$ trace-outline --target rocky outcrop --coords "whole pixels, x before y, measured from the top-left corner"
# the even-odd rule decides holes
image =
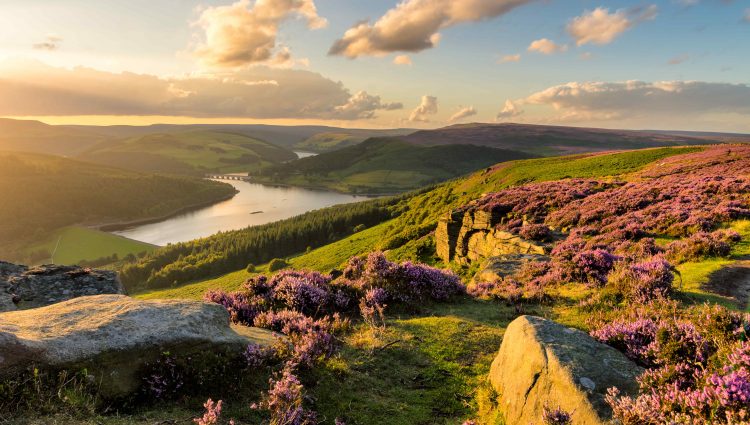
[[[545,256],[530,254],[510,254],[501,256],[493,257],[488,258],[482,265],[480,269],[474,276],[473,281],[477,283],[484,282],[493,282],[512,275],[519,270],[522,265],[528,261],[539,261],[548,260],[549,258]]]
[[[549,251],[549,246],[526,240],[518,236],[501,229],[497,226],[503,223],[504,216],[498,213],[488,212],[480,209],[464,208],[449,213],[440,219],[436,232],[436,247],[438,256],[445,262],[455,261],[461,264],[467,264],[493,257],[512,254],[531,254],[542,255]]]
[[[186,356],[209,352],[230,351],[239,355],[249,342],[270,343],[275,339],[270,333],[254,328],[230,327],[228,312],[220,305],[195,301],[173,300],[143,301],[120,295],[100,295],[77,298],[51,306],[34,309],[0,313],[0,376],[10,376],[31,366],[49,369],[87,370],[91,378],[100,384],[100,394],[106,398],[124,397],[136,391],[140,385],[139,373],[144,365],[155,361],[166,351]]]
[[[64,301],[83,296],[106,294],[125,294],[124,289],[115,272],[109,271],[88,269],[72,266],[47,265],[28,268],[24,266],[0,262],[0,312],[40,307]]]
[[[499,352],[492,365],[489,378],[492,385],[499,395],[499,404],[508,424],[542,424],[543,407],[560,408],[572,414],[572,423],[578,425],[604,424],[610,419],[611,411],[605,400],[607,388],[616,387],[626,394],[634,394],[637,390],[636,378],[643,370],[613,348],[598,342],[585,333],[538,317],[522,316],[512,322],[507,329]]]

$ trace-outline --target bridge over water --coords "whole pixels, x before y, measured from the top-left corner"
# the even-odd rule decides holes
[[[224,180],[250,181],[253,179],[249,175],[237,174],[205,174],[205,178]]]

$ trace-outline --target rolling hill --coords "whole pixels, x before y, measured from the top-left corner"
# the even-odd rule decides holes
[[[38,154],[11,152],[0,152],[0,241],[0,258],[11,259],[23,259],[28,247],[40,242],[46,242],[54,231],[67,226],[129,222],[169,215],[188,208],[215,202],[231,196],[236,192],[230,185],[205,180],[180,177],[171,177],[133,172],[59,157]],[[110,255],[114,252],[103,252],[99,257]]]
[[[101,164],[139,171],[191,175],[201,175],[207,172],[246,172],[255,171],[262,167],[298,158],[293,152],[266,142],[239,134],[214,131],[191,131],[180,133],[156,133],[103,144],[92,148],[80,155],[80,159]]]
[[[451,144],[469,144],[521,151],[536,155],[546,156],[631,149],[637,149],[666,146],[693,145],[729,142],[750,142],[750,135],[721,133],[618,130],[572,127],[504,123],[502,124],[468,124],[456,125],[434,130],[418,131],[410,135],[402,137],[405,141],[422,146],[433,146]]]
[[[259,180],[301,186],[324,187],[351,193],[389,193],[400,192],[447,180],[499,162],[518,159],[530,158],[531,155],[519,152],[469,145],[447,145],[427,147],[416,146],[394,138],[373,138],[359,144],[334,151],[265,169]]]
[[[48,125],[38,121],[5,119],[0,118],[0,151],[11,151],[45,153],[66,156],[74,156],[97,144],[109,139],[109,137],[83,128],[71,128]]]

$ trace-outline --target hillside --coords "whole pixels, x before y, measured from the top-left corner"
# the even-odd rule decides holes
[[[211,131],[193,131],[180,133],[158,133],[135,137],[94,147],[81,154],[79,158],[88,161],[137,171],[192,175],[199,176],[209,172],[229,173],[234,172],[254,172],[262,167],[296,159],[296,155],[292,152],[269,143],[239,134]]]
[[[341,131],[320,133],[314,135],[301,142],[295,144],[294,148],[299,150],[320,153],[329,152],[358,144],[370,138],[377,137],[393,137],[411,134],[414,130],[402,130],[398,129],[392,130],[383,130],[379,131],[373,130],[346,130],[342,129]]]
[[[514,150],[542,156],[559,155],[616,150],[637,149],[665,146],[694,145],[727,142],[750,142],[750,135],[740,134],[685,132],[619,130],[503,123],[504,124],[470,124],[456,125],[439,129],[419,131],[401,138],[411,143],[422,146],[431,146],[449,144],[469,144]]]
[[[269,142],[275,145],[290,149],[295,148],[302,150],[308,149],[314,152],[321,152],[326,150],[325,145],[318,150],[315,135],[335,134],[362,140],[371,137],[379,137],[405,135],[415,131],[410,129],[390,129],[386,130],[370,129],[353,129],[314,125],[302,126],[291,126],[248,124],[196,124],[184,125],[156,124],[147,126],[86,126],[82,125],[74,126],[65,126],[68,128],[87,131],[113,138],[130,138],[152,134],[196,132],[224,132],[244,135],[248,137]],[[312,139],[311,143],[306,141]]]
[[[38,121],[4,119],[0,117],[0,151],[10,151],[31,152],[70,156],[76,155],[97,144],[109,139],[109,137],[86,129],[79,129],[48,125]]]
[[[0,204],[0,257],[11,259],[24,257],[25,247],[35,242],[45,243],[56,229],[76,224],[92,225],[117,222],[128,222],[168,215],[188,207],[214,202],[233,195],[234,189],[229,185],[204,180],[144,174],[87,163],[59,157],[36,154],[1,152],[0,157],[0,193],[3,200]],[[110,255],[117,251],[102,253],[99,257]],[[50,258],[48,251],[44,258]],[[71,241],[70,246],[76,245]]]
[[[503,423],[503,397],[518,397],[524,394],[498,394],[487,383],[491,365],[510,323],[521,314],[540,316],[592,333],[590,337],[624,352],[631,362],[652,371],[658,382],[645,381],[637,401],[649,409],[629,409],[630,397],[613,397],[610,405],[618,418],[670,418],[677,407],[699,423],[732,423],[707,419],[713,398],[699,400],[701,409],[689,409],[692,391],[710,391],[726,377],[746,382],[747,366],[742,361],[743,346],[750,324],[740,312],[747,309],[747,274],[730,281],[722,271],[741,269],[750,250],[750,170],[748,146],[649,149],[601,155],[581,155],[507,162],[436,187],[386,202],[395,217],[384,216],[350,235],[315,249],[286,255],[291,268],[328,272],[333,268],[346,271],[337,279],[312,273],[282,273],[267,281],[258,276],[274,275],[267,264],[257,264],[251,272],[241,269],[217,278],[194,281],[199,274],[208,276],[221,268],[224,248],[238,259],[242,232],[215,236],[213,240],[158,250],[134,264],[146,276],[161,269],[174,272],[164,280],[188,283],[180,287],[147,291],[140,298],[204,298],[223,304],[243,324],[261,309],[272,309],[254,324],[275,329],[281,325],[265,321],[275,308],[288,308],[316,318],[333,310],[353,319],[352,328],[337,334],[334,355],[318,354],[312,367],[298,374],[310,401],[304,405],[326,417],[342,417],[349,423],[436,423],[459,423],[470,418],[489,425]],[[317,303],[329,296],[303,297],[304,303],[270,308],[265,302],[270,287],[282,292],[286,281],[319,295],[349,287],[362,267],[367,272],[353,284],[385,289],[386,305],[380,319],[332,304],[321,310]],[[477,228],[458,233],[471,238],[472,255],[440,258],[441,225],[450,213],[457,225]],[[480,239],[497,247],[513,241],[505,233],[541,247],[545,255],[531,255],[519,264],[510,252],[491,258],[482,257]],[[398,264],[392,262],[407,260],[453,269],[468,287],[465,295],[443,296],[453,278],[411,263]],[[235,417],[260,396],[246,393],[222,395]],[[512,271],[502,267],[494,280],[471,279],[489,263],[485,260],[515,262]],[[409,286],[397,281],[402,272],[421,281],[413,287],[433,290],[432,297],[410,299]],[[680,384],[677,405],[668,390],[679,376],[669,371],[687,367],[699,377]],[[563,397],[551,401],[573,416],[578,411]],[[745,405],[726,403],[721,411],[735,412]],[[243,420],[251,424],[265,418],[248,413]],[[202,272],[188,276],[185,272],[198,264]],[[150,413],[161,418],[167,412],[157,409]],[[372,251],[387,250],[387,260]],[[350,257],[370,254],[361,261]],[[307,236],[295,231],[295,240]]]
[[[468,145],[448,145],[429,147],[415,146],[397,139],[386,138],[369,139],[361,144],[265,169],[260,178],[264,181],[302,186],[323,187],[351,193],[387,193],[400,192],[447,180],[499,162],[532,157],[530,155],[518,152]]]

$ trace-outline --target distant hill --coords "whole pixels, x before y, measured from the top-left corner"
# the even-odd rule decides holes
[[[262,167],[296,159],[298,157],[291,151],[245,135],[216,131],[193,131],[180,133],[158,133],[135,137],[115,142],[109,142],[93,147],[78,157],[87,161],[139,171],[194,175],[201,175],[207,172],[248,172],[255,171]]]
[[[429,147],[416,146],[395,138],[373,138],[353,146],[265,169],[262,179],[272,182],[296,185],[325,187],[352,193],[386,193],[403,191],[447,180],[499,162],[533,157],[531,154],[470,145],[448,145]]]
[[[750,142],[750,135],[717,133],[617,130],[572,127],[513,124],[470,124],[456,125],[434,130],[419,131],[401,138],[411,143],[422,146],[431,146],[453,144],[468,144],[514,150],[546,156],[615,150],[636,149],[654,147],[718,143],[730,141],[743,141]]]
[[[30,243],[47,239],[50,233],[65,226],[128,222],[165,216],[189,207],[215,202],[233,195],[234,188],[226,184],[200,179],[145,174],[97,165],[56,156],[14,152],[0,152],[0,242],[0,258],[17,258],[18,250]]]
[[[183,133],[193,131],[227,132],[244,135],[249,137],[268,142],[281,147],[318,152],[329,150],[325,147],[318,149],[315,143],[306,141],[320,134],[344,134],[356,139],[360,142],[370,137],[405,135],[416,131],[412,129],[391,129],[387,130],[367,129],[350,129],[326,126],[291,126],[248,124],[203,124],[185,125],[158,124],[146,126],[65,126],[69,129],[83,130],[109,137],[120,138],[129,138],[159,133]]]
[[[38,121],[5,119],[0,118],[0,151],[36,152],[66,156],[73,156],[84,151],[92,146],[108,139],[110,137],[82,128],[71,128],[48,125]]]

